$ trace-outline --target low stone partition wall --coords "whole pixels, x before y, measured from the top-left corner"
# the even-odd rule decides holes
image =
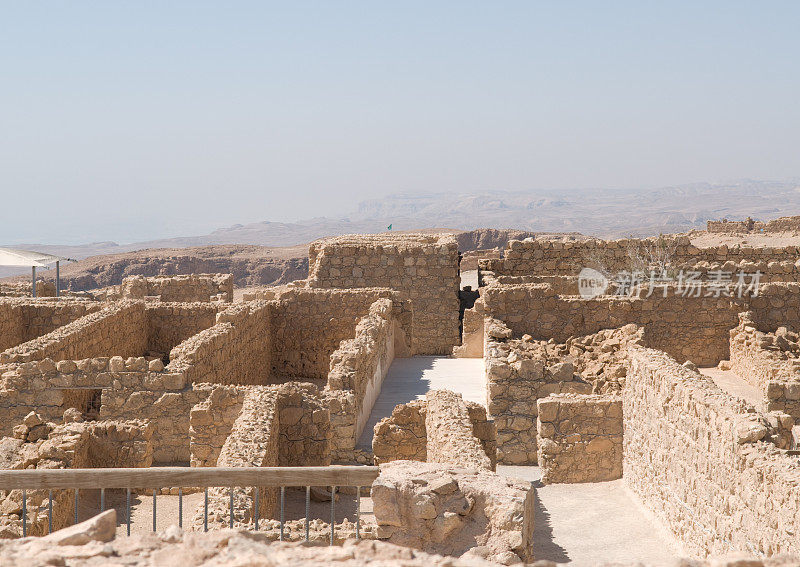
[[[534,529],[534,490],[529,482],[506,478],[484,469],[465,469],[444,464],[395,461],[381,466],[381,474],[373,483],[371,492],[375,518],[378,525],[377,537],[388,542],[432,553],[485,559],[506,565],[533,560],[534,553],[532,537]]]
[[[344,340],[330,358],[330,371],[328,375],[326,391],[345,391],[341,394],[331,392],[330,397],[337,399],[332,405],[332,419],[335,436],[333,440],[334,459],[345,460],[349,458],[367,421],[395,355],[395,344],[405,341],[401,322],[406,314],[407,304],[386,299],[380,299],[372,304],[367,315],[356,324],[354,338]]]
[[[159,302],[146,304],[146,312],[148,324],[148,334],[147,352],[163,354],[164,358],[168,356],[172,349],[193,336],[215,325],[217,313],[222,309],[222,304],[198,303],[168,303]]]
[[[592,385],[576,375],[573,364],[569,362],[550,362],[541,359],[521,357],[511,338],[511,331],[499,321],[486,319],[485,342],[485,363],[488,386],[488,415],[495,422],[497,434],[497,459],[500,463],[517,465],[537,463],[536,423],[538,412],[536,400],[557,393],[592,393]]]
[[[397,460],[427,461],[427,435],[426,422],[427,400],[416,400],[408,403],[396,405],[390,416],[381,420],[375,425],[372,446],[373,460],[376,465]]]
[[[494,455],[487,455],[484,445],[474,434],[469,412],[461,395],[447,390],[433,390],[426,394],[427,407],[426,416],[427,446],[427,462],[449,464],[469,468],[494,470],[495,462]]]
[[[48,359],[15,365],[0,378],[0,411],[4,418],[0,424],[0,435],[11,435],[14,426],[20,423],[29,412],[34,411],[48,421],[59,421],[65,410],[72,407],[83,413],[93,411],[100,420],[121,420],[135,418],[148,419],[153,429],[154,462],[159,463],[180,463],[189,461],[189,410],[202,399],[202,391],[195,392],[182,374],[164,371],[160,361],[147,361],[144,357],[132,358],[113,357],[56,362]],[[87,407],[95,404],[100,407]]]
[[[373,235],[349,235],[320,240],[310,245],[308,286],[312,288],[363,288],[378,287],[398,290],[413,302],[415,315],[411,335],[413,353],[448,355],[460,341],[459,332],[460,305],[459,300],[460,279],[458,246],[454,235],[408,234],[377,234]]]
[[[15,430],[15,436],[0,439],[0,462],[4,469],[49,469],[119,467],[150,467],[153,454],[152,442],[153,430],[145,420],[83,422],[47,423],[39,415],[31,412]],[[18,490],[0,491],[0,539],[22,537],[22,492]],[[41,536],[48,534],[48,490],[26,490],[29,536]],[[53,490],[52,529],[57,530],[73,524],[74,490]]]
[[[635,270],[633,257],[640,256],[648,257],[647,251],[652,251],[670,258],[674,266],[691,265],[701,262],[722,263],[730,261],[736,263],[743,261],[756,263],[783,262],[795,262],[800,255],[800,250],[797,246],[775,247],[754,247],[738,245],[730,246],[725,245],[703,248],[695,247],[687,236],[665,236],[640,239],[562,241],[543,239],[510,240],[503,252],[503,258],[479,260],[479,270],[492,272],[497,276],[527,276],[531,275],[554,276],[577,276],[583,267],[601,268],[611,273]]]
[[[341,341],[355,338],[357,324],[370,313],[371,306],[379,299],[391,299],[397,306],[405,305],[395,313],[398,323],[395,327],[395,356],[410,356],[411,349],[412,306],[403,300],[399,292],[384,288],[352,289],[318,289],[286,287],[276,295],[272,328],[273,340],[272,369],[273,375],[292,377],[296,379],[327,380],[331,367],[331,356],[340,346]]]
[[[374,463],[379,464],[397,460],[409,460],[440,463],[464,467],[495,470],[497,446],[494,423],[488,419],[485,408],[479,404],[464,401],[461,395],[447,390],[434,390],[426,393],[426,399],[398,405],[394,409],[391,416],[383,419],[376,425],[373,440]]]
[[[538,412],[537,431],[538,461],[542,471],[543,484],[562,483],[600,482],[621,478],[623,470],[623,426],[621,397],[612,395],[592,395],[560,394],[537,400]]]
[[[758,330],[750,312],[739,314],[739,325],[730,331],[730,368],[740,377],[760,390],[764,397],[764,404],[760,407],[766,411],[782,411],[800,420],[800,346],[798,342],[799,336],[785,327],[780,327],[773,333],[765,333]]]
[[[101,303],[68,299],[51,300],[42,298],[32,299],[12,299],[0,298],[0,351],[11,348],[51,332],[88,314],[96,312],[102,308]]]
[[[0,353],[0,363],[18,363],[49,358],[56,360],[73,360],[103,356],[141,356],[147,350],[147,319],[143,302],[127,301],[105,307],[101,310],[82,317],[47,334]]]
[[[211,467],[216,466],[220,452],[228,437],[236,420],[241,412],[245,397],[251,387],[245,386],[206,384],[197,384],[194,389],[205,393],[205,398],[191,409],[190,416],[190,465],[194,467]]]
[[[213,465],[221,467],[312,466],[325,466],[330,464],[330,420],[326,404],[315,387],[309,384],[290,383],[277,386],[251,386],[241,387],[244,393],[240,411]],[[226,488],[210,488],[209,493],[209,528],[227,528],[230,521],[230,491]],[[233,513],[235,526],[251,526],[255,517],[255,495],[253,487],[235,487]],[[259,488],[259,517],[264,520],[275,517],[278,502],[276,489]],[[193,518],[194,529],[203,529],[203,510],[202,505]]]
[[[233,275],[220,274],[197,274],[147,277],[140,275],[136,275],[125,277],[120,285],[108,287],[94,292],[96,297],[101,297],[108,301],[117,301],[123,299],[140,299],[151,298],[166,302],[184,302],[188,303],[217,301],[229,303],[233,301]]]
[[[216,315],[216,324],[181,343],[170,351],[169,371],[184,373],[190,383],[211,383],[248,385],[266,384],[271,375],[272,340],[272,305],[264,300],[234,305]]]
[[[775,432],[767,419],[745,403],[724,393],[708,378],[681,365],[662,352],[633,346],[629,350],[630,367],[623,392],[624,438],[623,480],[684,544],[690,552],[702,556],[736,551],[769,555],[800,552],[800,498],[796,490],[800,482],[800,461],[776,447]]]

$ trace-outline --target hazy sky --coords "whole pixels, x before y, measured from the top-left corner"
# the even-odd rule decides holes
[[[396,192],[593,187],[647,187],[744,177],[774,179],[800,176],[800,2],[466,2],[411,2],[396,2],[144,2],[0,2],[0,243],[126,241],[201,233],[238,222],[281,221],[347,213],[360,200]]]

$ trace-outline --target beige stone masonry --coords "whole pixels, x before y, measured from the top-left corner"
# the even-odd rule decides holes
[[[557,483],[600,482],[622,478],[623,441],[622,400],[618,395],[603,395],[555,394],[537,400],[538,410],[537,432],[538,461],[542,471],[542,482],[546,484]]]

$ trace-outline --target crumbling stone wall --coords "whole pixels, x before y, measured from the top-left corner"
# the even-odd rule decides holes
[[[373,303],[379,299],[387,298],[400,305],[403,300],[398,292],[383,288],[346,290],[342,289],[308,289],[287,287],[276,299],[274,320],[272,325],[273,341],[272,369],[274,375],[314,380],[327,380],[331,367],[331,355],[339,348],[341,341],[354,338],[356,325],[368,314]],[[398,342],[396,350],[398,356],[407,356],[408,347],[403,346],[411,335],[412,316],[410,308],[406,307],[398,311],[399,325],[402,333],[395,331]]]
[[[148,335],[147,352],[156,353],[165,357],[170,353],[172,349],[202,331],[216,325],[216,315],[220,309],[216,304],[200,303],[159,303],[146,304],[146,312],[148,324]]]
[[[409,315],[407,303],[380,298],[370,307],[367,315],[357,323],[354,338],[342,341],[339,347],[330,357],[330,368],[326,388],[332,400],[332,421],[335,434],[332,442],[335,459],[344,460],[349,456],[361,434],[380,391],[385,377],[395,356],[396,345],[401,352],[408,352],[408,346],[402,323]],[[347,393],[339,394],[332,391],[343,391]]]
[[[4,469],[49,469],[115,467],[149,467],[152,462],[152,441],[153,431],[146,421],[136,420],[120,422],[66,422],[62,424],[48,423],[32,411],[14,431],[15,437],[0,438],[0,465]],[[0,539],[20,537],[22,532],[22,494],[20,490],[0,491]],[[48,533],[48,490],[28,490],[26,494],[28,518],[28,535],[40,536]],[[74,505],[74,490],[53,490],[53,529],[57,530],[72,524]]]
[[[235,422],[241,412],[243,403],[249,387],[245,386],[200,384],[195,386],[195,390],[207,392],[207,397],[193,407],[190,414],[190,466],[216,466],[220,451],[228,438]]]
[[[537,399],[538,412],[537,429],[538,461],[542,471],[542,483],[564,483],[600,482],[622,478],[623,443],[622,400],[618,395],[590,395],[560,394]]]
[[[374,463],[379,465],[390,461],[399,460],[427,461],[427,439],[426,418],[427,402],[423,400],[416,400],[408,403],[395,406],[390,416],[382,419],[375,425],[372,446]]]
[[[321,240],[312,244],[309,250],[309,288],[356,288],[383,287],[399,290],[412,301],[415,313],[412,335],[412,351],[417,354],[450,354],[454,346],[459,344],[459,294],[460,283],[458,247],[454,235],[432,235],[410,234],[396,235],[383,234],[379,235],[353,235]]]
[[[200,401],[201,392],[195,393],[183,374],[163,371],[163,365],[157,360],[148,362],[144,357],[133,358],[112,357],[56,362],[48,359],[15,365],[13,369],[5,372],[0,380],[0,410],[6,419],[0,422],[0,435],[9,435],[12,427],[21,421],[30,411],[34,411],[48,421],[55,421],[78,400],[85,400],[85,396],[75,396],[76,392],[101,390],[101,403],[98,416],[100,420],[119,420],[138,418],[150,420],[154,433],[154,460],[158,463],[189,462],[189,410]]]
[[[378,526],[377,537],[388,542],[429,552],[457,556],[474,554],[505,565],[533,560],[532,536],[534,529],[534,490],[530,483],[499,476],[485,469],[467,469],[446,464],[396,461],[381,465],[381,474],[374,482],[371,490],[374,513]]]
[[[204,274],[194,273],[186,275],[160,276],[148,277],[137,275],[125,277],[120,285],[107,287],[94,292],[95,297],[101,298],[107,301],[117,301],[123,299],[138,299],[151,298],[166,302],[202,302],[219,301],[229,303],[233,301],[233,276],[229,274]]]
[[[720,221],[707,221],[707,231],[713,233],[730,233],[743,234],[755,232],[771,233],[782,232],[795,232],[800,230],[800,216],[787,216],[765,222],[761,221],[755,221],[748,217],[748,219],[743,221],[729,221],[727,218]]]
[[[198,333],[171,350],[168,370],[185,374],[189,382],[196,383],[209,383],[251,385],[267,383],[270,377],[272,349],[272,310],[269,302],[255,301],[235,305],[217,314],[215,325]]]
[[[761,391],[765,401],[760,408],[766,411],[782,411],[800,420],[800,347],[798,343],[799,335],[785,327],[780,327],[773,333],[765,333],[758,330],[750,312],[739,314],[739,325],[730,331],[730,357],[731,369],[740,377]]]
[[[797,246],[777,247],[754,247],[737,245],[733,246],[722,245],[714,247],[700,248],[693,246],[687,236],[668,236],[643,239],[624,239],[607,241],[596,239],[580,241],[558,241],[543,239],[510,240],[501,259],[487,259],[479,261],[479,270],[492,272],[497,276],[524,276],[531,275],[552,276],[557,275],[576,276],[583,267],[602,268],[612,273],[634,270],[630,252],[636,250],[660,248],[668,252],[672,265],[676,267],[693,265],[702,262],[736,262],[745,261],[757,263],[776,261],[795,262],[800,254]]]
[[[488,414],[495,422],[497,434],[497,461],[504,464],[535,464],[537,460],[536,423],[538,411],[535,400],[557,393],[592,393],[592,384],[575,374],[573,362],[552,361],[542,358],[540,352],[526,353],[527,349],[521,347],[522,341],[511,340],[511,331],[498,321],[486,320],[485,363],[488,386]]]
[[[58,361],[117,355],[126,357],[143,355],[147,347],[147,320],[143,302],[125,301],[105,307],[101,310],[82,317],[47,334],[0,353],[0,362],[24,362],[49,358]]]
[[[467,407],[461,395],[447,390],[431,390],[426,395],[427,406],[426,415],[427,447],[426,446],[427,462],[452,464],[468,468],[494,470],[495,459],[486,454],[483,444],[474,434]]]
[[[86,315],[101,310],[101,303],[64,299],[57,300],[35,299],[0,299],[0,351],[11,348],[49,333]]]
[[[463,401],[462,395],[446,390],[436,390],[426,393],[426,400],[418,400],[396,406],[391,415],[375,425],[372,448],[375,463],[380,464],[397,460],[411,460],[444,463],[469,468],[478,468],[494,470],[496,463],[496,436],[494,424],[487,416],[485,408],[479,404]]]
[[[702,555],[740,551],[770,555],[778,553],[797,553],[800,525],[800,499],[797,495],[797,486],[800,481],[800,462],[775,446],[775,432],[765,417],[743,402],[723,393],[710,379],[680,365],[664,353],[634,346],[629,349],[630,367],[623,392],[624,438],[624,480],[642,500],[682,541],[691,552]]]
[[[289,383],[277,386],[242,386],[244,393],[241,409],[219,454],[215,465],[220,467],[307,466],[324,466],[330,464],[330,420],[326,404],[315,387],[309,384]],[[230,519],[230,493],[228,489],[212,488],[209,492],[209,528],[228,527]],[[236,487],[234,491],[234,521],[236,525],[250,525],[254,520],[255,493],[253,487]],[[278,502],[276,489],[259,488],[259,518],[266,519],[274,517]],[[194,517],[193,524],[197,529],[202,526],[203,512],[201,508]]]

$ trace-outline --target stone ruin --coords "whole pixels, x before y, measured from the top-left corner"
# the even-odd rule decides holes
[[[147,467],[162,465],[257,467],[376,463],[382,471],[370,490],[375,524],[364,526],[363,538],[384,540],[389,557],[396,544],[425,553],[460,557],[464,564],[531,562],[536,559],[534,513],[537,486],[512,478],[514,467],[540,466],[542,484],[607,482],[619,479],[695,558],[737,552],[763,557],[800,553],[800,463],[797,446],[800,404],[800,251],[795,247],[694,247],[686,235],[646,239],[562,241],[532,238],[510,241],[501,256],[478,260],[480,288],[466,301],[460,283],[458,248],[452,235],[383,234],[329,238],[310,245],[308,279],[253,291],[234,303],[230,276],[135,277],[85,297],[0,299],[0,464],[6,469],[39,468]],[[486,403],[465,400],[458,392],[434,389],[398,407],[375,425],[371,453],[356,448],[394,359],[422,355],[482,358],[485,370]],[[674,283],[647,282],[633,293],[620,294],[614,285],[592,298],[579,294],[578,274],[584,266],[612,272],[641,269],[642,257],[674,272],[761,271],[761,287],[736,295],[702,281],[696,294],[681,294]],[[255,489],[243,487],[233,491],[233,516],[228,512],[229,490],[209,489],[209,529],[254,528]],[[20,491],[0,492],[0,537],[20,536]],[[46,533],[46,493],[28,493],[31,535]],[[277,490],[258,489],[258,516],[267,520],[277,517]],[[71,491],[56,491],[54,525],[70,526]],[[188,530],[201,530],[201,510],[192,510]],[[300,528],[289,521],[287,539],[302,539]],[[340,544],[353,532],[347,521],[338,528]],[[319,520],[313,530],[325,535],[328,526]],[[274,521],[264,536],[276,540]],[[315,488],[322,500],[338,497]],[[667,256],[640,253],[666,250]]]

